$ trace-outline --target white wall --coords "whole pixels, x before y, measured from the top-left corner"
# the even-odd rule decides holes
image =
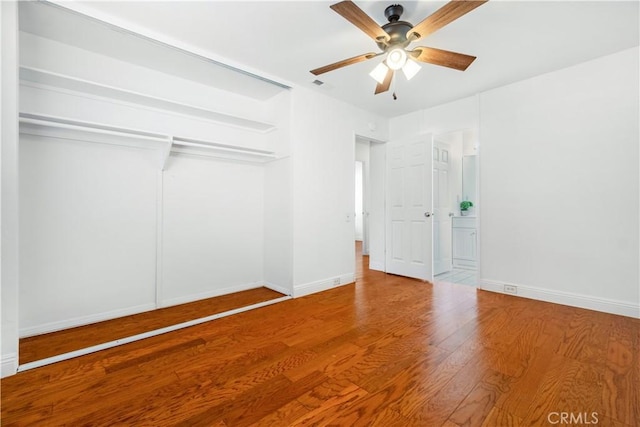
[[[370,146],[370,179],[371,199],[369,209],[369,234],[370,238],[369,251],[369,267],[374,270],[385,271],[386,231],[385,213],[386,199],[386,143],[371,143]]]
[[[162,306],[173,305],[256,287],[262,286],[263,270],[263,241],[264,215],[263,167],[259,164],[246,163],[172,155],[167,169],[163,174],[162,284],[161,288]]]
[[[270,110],[274,116],[269,119],[276,125],[276,130],[268,134],[271,149],[278,153],[281,158],[267,163],[264,168],[264,281],[266,286],[287,295],[293,295],[293,169],[291,155],[291,93],[287,91],[270,100]]]
[[[293,295],[293,236],[292,163],[291,158],[285,158],[265,164],[264,171],[264,280],[266,285],[271,288],[287,295]]]
[[[482,198],[481,215],[481,262],[483,287],[500,291],[504,283],[517,284],[522,295],[552,300],[625,314],[639,316],[639,179],[638,172],[639,120],[638,49],[635,48],[481,94],[481,128],[480,189]]]
[[[1,155],[1,197],[0,224],[1,232],[1,301],[0,315],[1,323],[1,377],[15,374],[18,364],[18,281],[19,277],[18,254],[19,243],[18,236],[19,217],[18,202],[18,100],[17,76],[18,68],[17,40],[18,28],[17,3],[10,1],[0,2],[0,90],[2,95],[0,103]]]
[[[435,135],[448,133],[461,130],[477,128],[479,119],[478,110],[478,98],[473,96],[424,110],[419,110],[409,114],[392,118],[389,124],[389,134],[391,140],[396,140],[417,135],[431,133]]]
[[[156,186],[157,163],[154,151],[75,140],[20,134],[20,271],[19,316],[21,337],[61,329],[155,308]]]
[[[386,120],[315,92],[302,88],[295,88],[292,94],[292,129],[294,228],[293,234],[294,248],[294,296],[332,287],[334,278],[344,284],[354,280],[355,260],[353,211],[354,193],[354,144],[356,135],[381,140],[387,139]]]

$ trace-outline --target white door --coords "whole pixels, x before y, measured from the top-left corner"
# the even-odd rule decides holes
[[[451,152],[448,144],[440,142],[434,142],[433,151],[433,229],[434,253],[433,274],[436,275],[452,270],[452,211],[450,189],[450,168]]]
[[[387,167],[387,210],[386,233],[386,272],[426,280],[433,280],[432,261],[432,192],[431,173],[432,169],[431,158],[432,136],[427,135],[416,139],[389,143]]]

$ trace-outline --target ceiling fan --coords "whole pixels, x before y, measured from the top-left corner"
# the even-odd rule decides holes
[[[386,54],[385,60],[379,64],[370,74],[378,83],[375,90],[375,95],[384,92],[389,89],[395,71],[402,69],[407,79],[412,78],[420,69],[417,61],[443,66],[463,71],[474,61],[476,57],[455,52],[422,46],[418,46],[410,50],[406,48],[413,42],[429,35],[483,4],[489,0],[452,0],[415,26],[405,21],[399,21],[404,9],[400,4],[392,4],[386,8],[384,13],[389,22],[380,26],[354,3],[349,0],[344,0],[329,7],[361,30],[374,40],[382,51],[378,53],[372,52],[357,56],[311,70],[315,76],[350,65],[365,61]]]

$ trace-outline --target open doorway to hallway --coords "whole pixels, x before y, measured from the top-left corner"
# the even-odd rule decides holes
[[[352,189],[355,216],[354,227],[354,240],[359,243],[361,252],[365,256],[363,261],[367,263],[367,268],[377,271],[385,271],[385,191],[386,179],[385,175],[386,159],[386,142],[356,135],[354,139],[354,181],[355,185]],[[355,270],[359,268],[357,261]]]
[[[368,254],[368,238],[365,223],[368,212],[365,210],[364,201],[365,186],[364,177],[364,169],[365,163],[361,160],[355,160],[355,204],[354,208],[355,212],[355,219],[354,223],[355,229],[355,240],[360,243],[361,250]]]
[[[355,248],[356,260],[355,258],[356,266],[355,273],[356,277],[356,281],[360,280],[363,276],[365,271],[369,269],[369,255],[363,255],[362,248],[362,241],[355,241]]]
[[[355,219],[354,223],[355,233],[355,240],[361,243],[362,254],[369,255],[369,178],[370,158],[370,141],[357,137],[355,143],[355,156],[354,171],[355,175],[354,202]]]
[[[354,169],[354,180],[355,184],[354,193],[354,209],[355,215],[354,226],[355,248],[355,271],[356,281],[360,281],[365,273],[369,268],[369,196],[370,145],[370,141],[356,135],[354,152],[355,156]]]

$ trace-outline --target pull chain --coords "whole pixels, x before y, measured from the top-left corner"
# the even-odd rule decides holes
[[[397,96],[395,91],[396,89],[396,81],[397,79],[395,75],[394,76],[392,83],[393,87],[393,92],[392,94],[393,100],[397,100]]]

